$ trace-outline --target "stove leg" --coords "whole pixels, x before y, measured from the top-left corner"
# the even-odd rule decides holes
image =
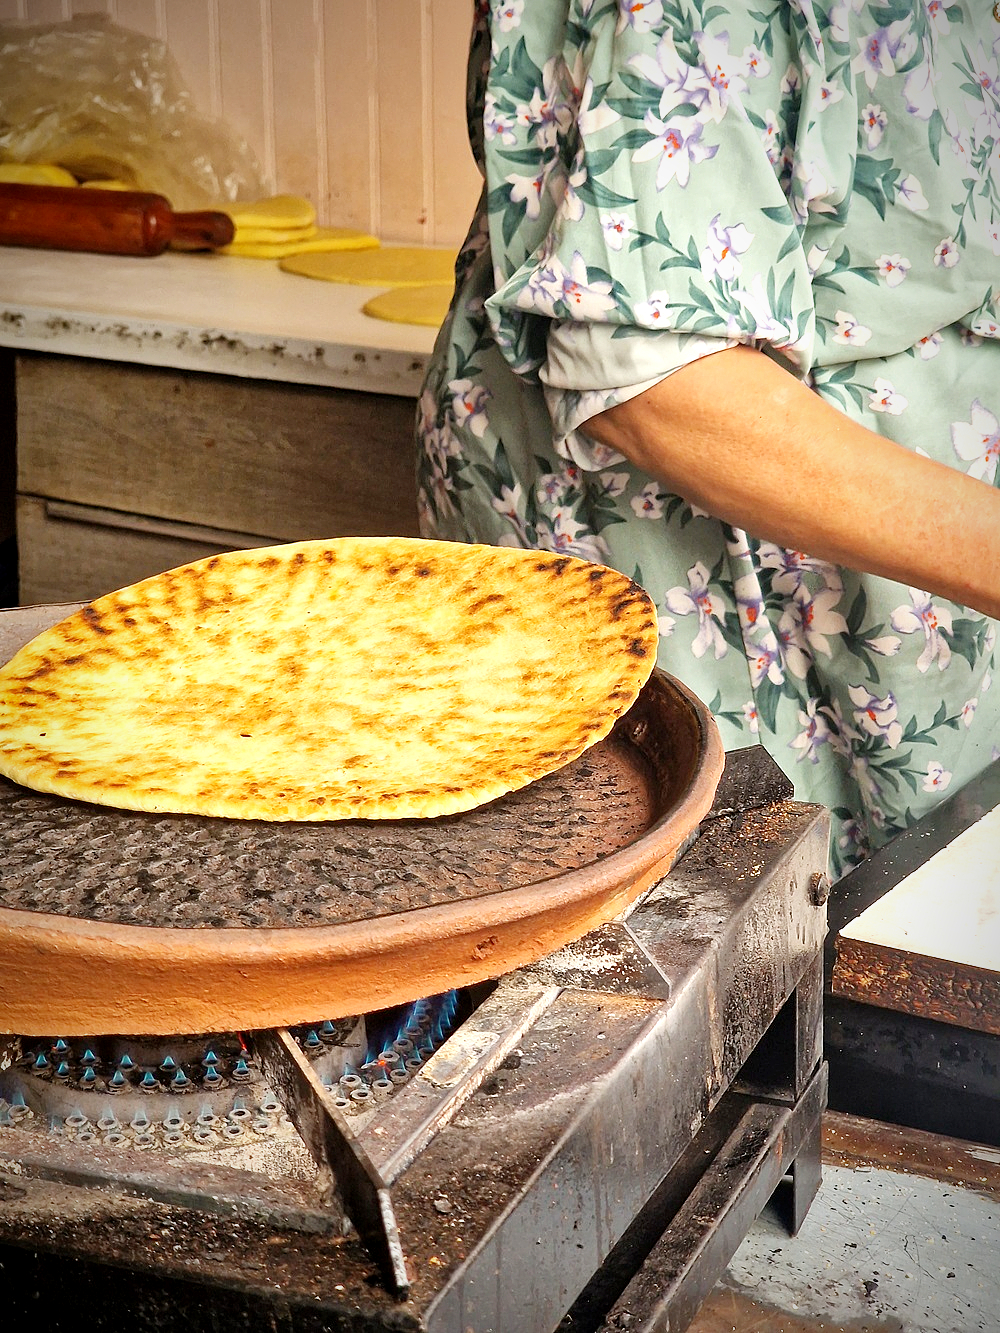
[[[818,1191],[821,1181],[822,1112],[804,1129],[803,1141],[791,1166],[791,1193],[789,1215],[785,1221],[791,1236],[797,1234]]]

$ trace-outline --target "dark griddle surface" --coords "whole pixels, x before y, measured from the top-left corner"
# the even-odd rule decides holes
[[[0,907],[130,925],[178,927],[266,927],[334,925],[458,901],[536,882],[590,864],[637,839],[661,813],[659,788],[643,755],[619,732],[559,772],[472,812],[433,820],[357,821],[331,824],[240,821],[126,812],[34,793],[0,778]]]

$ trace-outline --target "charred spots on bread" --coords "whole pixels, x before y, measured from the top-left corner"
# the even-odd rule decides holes
[[[102,613],[92,604],[81,609],[80,617],[92,632],[104,636],[112,634],[113,630],[104,623]]]

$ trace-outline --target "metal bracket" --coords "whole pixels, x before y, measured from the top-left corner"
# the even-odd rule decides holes
[[[404,1297],[410,1285],[388,1187],[286,1028],[256,1031],[252,1041],[265,1075],[313,1157],[339,1195],[345,1211],[393,1292]]]

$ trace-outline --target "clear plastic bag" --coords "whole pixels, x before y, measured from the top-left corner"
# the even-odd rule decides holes
[[[59,164],[82,180],[109,178],[123,181],[128,187],[163,194],[175,210],[192,210],[241,199],[254,199],[265,193],[260,168],[249,146],[224,126],[199,114],[164,43],[121,27],[99,15],[84,15],[61,23],[41,25],[0,24],[0,161]]]

